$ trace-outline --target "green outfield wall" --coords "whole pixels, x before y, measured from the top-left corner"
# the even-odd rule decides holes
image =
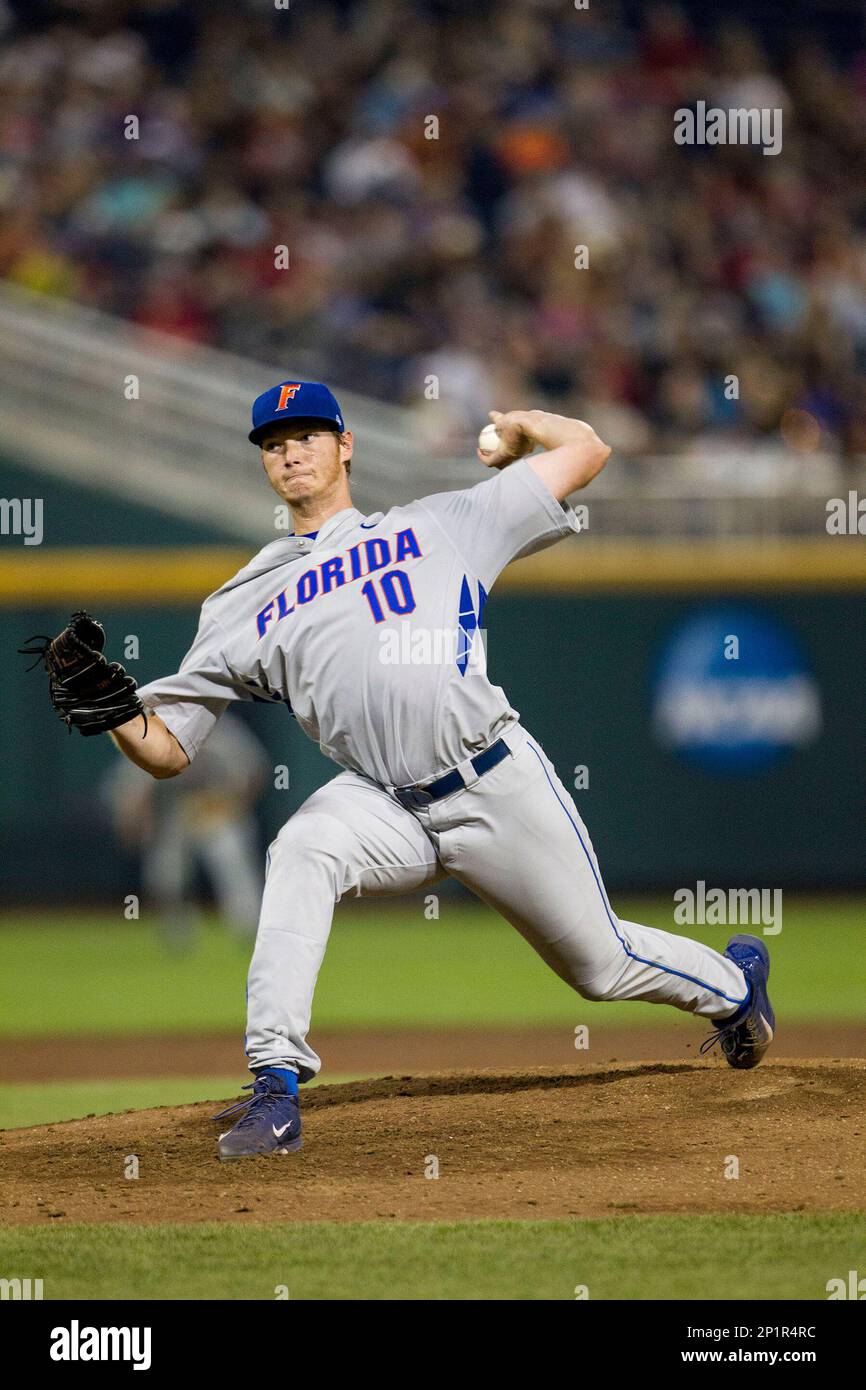
[[[489,671],[554,762],[589,828],[607,880],[612,888],[689,884],[700,878],[716,886],[863,886],[863,820],[866,813],[866,629],[862,591],[717,593],[698,592],[594,594],[508,591],[492,596],[486,616]],[[69,603],[10,605],[0,612],[4,668],[2,830],[5,898],[13,901],[109,898],[129,891],[131,863],[112,846],[94,790],[117,756],[107,740],[69,736],[50,711],[41,670],[26,675],[14,649],[33,633],[58,631],[68,618]],[[782,668],[759,669],[752,682],[768,738],[727,757],[723,740],[706,739],[706,702],[711,712],[720,684],[700,671],[673,700],[676,718],[705,739],[673,741],[658,721],[663,692],[672,675],[671,642],[689,651],[689,632],[720,613],[724,626],[783,641]],[[262,845],[308,794],[337,771],[302,734],[284,708],[257,704],[242,711],[278,763],[291,769],[288,790],[269,789],[260,806]],[[140,655],[128,668],[143,682],[177,667],[195,631],[198,609],[187,604],[147,607],[100,602],[98,610],[118,655],[127,634],[138,636]],[[792,644],[799,666],[788,670]]]
[[[486,610],[488,670],[549,754],[587,823],[610,888],[652,888],[694,884],[740,887],[863,887],[866,812],[866,547],[861,537],[682,542],[593,540],[588,534],[509,566],[499,581]],[[130,891],[136,867],[112,842],[97,789],[117,756],[107,738],[70,737],[50,711],[43,672],[26,673],[16,649],[30,634],[59,632],[75,607],[89,606],[108,626],[110,654],[122,657],[126,635],[138,637],[139,657],[126,663],[141,683],[176,669],[194,635],[201,599],[244,563],[251,550],[193,519],[172,518],[52,475],[31,472],[0,456],[0,488],[5,498],[44,498],[44,539],[32,547],[8,530],[0,538],[0,629],[4,676],[0,729],[3,892],[6,902],[110,900]],[[290,768],[289,789],[268,788],[259,808],[262,847],[312,790],[337,772],[280,706],[257,705],[241,711],[268,747],[273,764]]]

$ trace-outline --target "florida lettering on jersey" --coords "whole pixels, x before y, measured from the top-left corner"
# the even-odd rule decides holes
[[[505,565],[581,529],[574,511],[557,500],[524,458],[474,486],[424,497],[369,516],[350,506],[323,521],[315,536],[287,536],[271,543],[204,602],[198,632],[178,672],[149,683],[138,692],[146,708],[158,711],[192,760],[230,701],[268,698],[291,707],[297,726],[340,766],[362,772],[381,785],[407,785],[443,772],[486,747],[519,718],[501,689],[490,682],[485,661],[471,659],[484,600]],[[414,659],[416,650],[436,652],[435,635],[454,633],[454,646],[443,646],[444,659]],[[400,637],[396,651],[387,634]]]
[[[293,613],[298,605],[304,605],[348,583],[364,578],[390,564],[398,564],[410,557],[421,558],[423,553],[413,528],[398,531],[393,538],[376,537],[357,543],[342,554],[331,557],[319,565],[305,570],[294,584],[291,602],[288,590],[284,588],[256,614],[256,625],[259,638],[263,637],[269,625]]]

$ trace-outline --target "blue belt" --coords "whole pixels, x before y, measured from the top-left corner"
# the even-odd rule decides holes
[[[413,809],[427,805],[465,787],[465,782],[459,771],[455,769],[423,787],[418,785],[394,789],[393,795],[406,809]],[[510,754],[510,750],[505,740],[500,738],[481,753],[470,760],[471,765],[479,777],[483,775],[496,766]]]

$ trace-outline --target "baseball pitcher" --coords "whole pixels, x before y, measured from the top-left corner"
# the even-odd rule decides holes
[[[486,596],[505,565],[580,529],[567,498],[591,482],[611,453],[587,423],[538,410],[491,412],[496,445],[477,454],[493,475],[473,486],[366,515],[353,506],[349,487],[353,437],[331,392],[323,384],[288,380],[264,392],[253,404],[251,434],[269,483],[293,517],[294,533],[271,542],[204,603],[197,635],[178,672],[138,689],[121,667],[102,656],[103,629],[82,613],[43,652],[55,708],[86,736],[107,730],[127,758],[159,779],[184,773],[231,701],[265,699],[286,704],[303,729],[343,770],[291,816],[270,847],[257,936],[249,973],[246,1049],[253,1078],[250,1096],[218,1115],[235,1121],[219,1139],[220,1158],[291,1153],[302,1145],[298,1085],[319,1072],[320,1060],[307,1041],[314,991],[337,902],[346,895],[373,896],[423,889],[450,874],[510,921],[561,978],[588,1000],[648,1000],[695,1013],[714,1026],[704,1048],[718,1041],[732,1067],[754,1067],[772,1042],[775,1021],[767,992],[769,954],[760,938],[734,936],[723,954],[690,939],[619,919],[612,909],[586,827],[543,749],[486,673],[480,630]]]

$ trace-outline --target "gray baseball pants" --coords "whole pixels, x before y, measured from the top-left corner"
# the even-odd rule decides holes
[[[425,888],[450,874],[509,921],[567,984],[589,1000],[640,1000],[667,1004],[714,1021],[732,1015],[747,997],[747,986],[740,968],[714,949],[683,936],[618,919],[609,903],[591,842],[573,801],[538,743],[518,724],[504,734],[512,754],[469,786],[421,809],[408,811],[385,789],[366,777],[346,770],[313,794],[283,827],[269,849],[266,882],[248,985],[247,1055],[252,1069],[267,1065],[295,1068],[305,1081],[318,1072],[322,1062],[307,1042],[315,984],[329,938],[335,904],[345,896],[386,896]]]

